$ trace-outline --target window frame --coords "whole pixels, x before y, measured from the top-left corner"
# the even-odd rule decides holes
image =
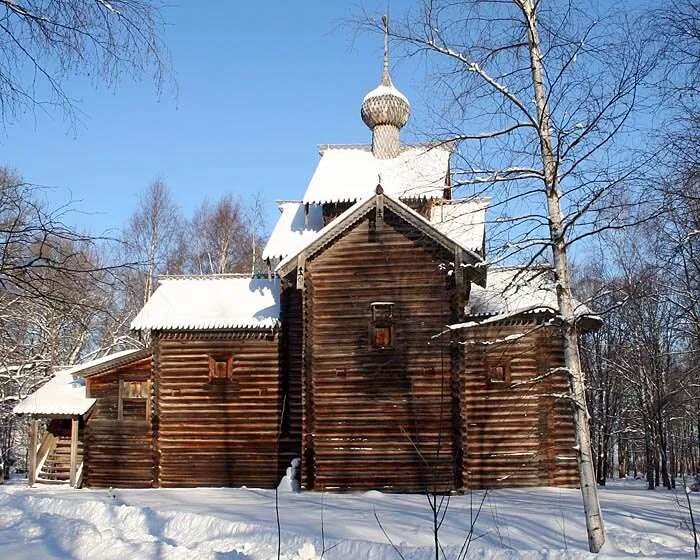
[[[507,356],[500,356],[497,358],[487,358],[486,363],[486,376],[488,385],[491,386],[502,387],[510,385],[511,381],[511,358]],[[495,370],[503,368],[503,376],[497,375],[495,374]]]
[[[380,302],[373,302],[369,304],[370,313],[370,317],[368,329],[369,333],[369,346],[371,350],[382,351],[391,350],[396,347],[395,312],[394,313],[395,302],[382,301]],[[377,345],[377,334],[380,329],[388,331],[389,344]]]
[[[213,354],[208,356],[208,379],[210,384],[220,384],[229,383],[232,381],[233,373],[233,356],[230,354]],[[224,375],[219,375],[219,368],[223,366],[224,370]]]
[[[138,420],[138,418],[124,418],[124,401],[145,401],[145,415],[142,421],[149,421],[151,414],[151,379],[140,380],[126,379],[120,376],[118,379],[118,396],[117,417],[118,421],[129,421]],[[126,387],[133,383],[138,383],[142,385],[141,389],[142,395],[137,397],[129,396]],[[145,395],[142,394],[145,389]]]

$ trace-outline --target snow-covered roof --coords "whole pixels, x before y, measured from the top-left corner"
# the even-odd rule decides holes
[[[290,254],[296,252],[313,238],[323,226],[323,219],[322,206],[313,204],[309,205],[306,220],[304,214],[304,203],[297,201],[282,201],[277,203],[281,214],[268,240],[262,255],[263,259],[281,259]]]
[[[446,179],[449,169],[450,147],[441,145],[439,146],[406,146],[397,157],[390,159],[379,159],[374,156],[369,146],[327,146],[321,148],[321,158],[311,179],[303,198],[303,203],[352,202],[363,199],[372,194],[380,181],[385,193],[395,198],[441,198],[446,184]]]
[[[207,276],[171,277],[162,278],[157,289],[132,322],[131,330],[196,330],[242,328],[271,328],[279,324],[279,280],[239,275],[209,275]]]
[[[481,198],[456,201],[446,201],[435,205],[431,208],[430,221],[438,230],[461,246],[477,252],[482,252],[484,247],[485,225],[485,215],[489,200]]]
[[[96,399],[86,397],[85,380],[81,378],[75,378],[68,369],[57,372],[49,381],[36,391],[21,401],[14,407],[13,412],[17,414],[69,416],[82,415],[89,411],[94,404]]]
[[[76,365],[64,367],[62,371],[73,375],[79,375],[83,376],[89,373],[119,366],[150,355],[150,350],[140,349],[129,349],[112,353]]]
[[[276,271],[283,276],[288,273],[294,268],[297,256],[304,251],[313,252],[354,224],[365,215],[375,205],[376,195],[371,195],[357,202],[348,208],[332,221],[317,232],[305,245],[300,247],[295,252],[291,252],[276,266]],[[404,203],[383,193],[383,202],[385,207],[421,229],[425,234],[444,246],[451,248],[459,247],[465,250],[467,256],[477,262],[482,262],[482,257],[471,248],[461,245],[460,241],[452,238],[443,233],[423,216]]]
[[[491,316],[496,315],[513,316],[525,313],[550,312],[557,312],[558,307],[554,274],[552,268],[540,267],[532,267],[528,269],[521,267],[492,267],[488,269],[486,287],[473,286],[466,309],[466,315],[473,315]],[[589,316],[594,317],[594,313],[584,304],[575,301],[575,313],[577,317]]]
[[[370,99],[375,97],[386,96],[394,96],[398,97],[403,100],[406,104],[410,106],[408,98],[393,85],[386,85],[382,83],[381,84],[366,94],[363,99],[363,103]]]

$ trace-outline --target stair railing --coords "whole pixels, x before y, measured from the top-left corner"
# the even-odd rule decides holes
[[[54,450],[56,446],[57,439],[51,432],[47,432],[42,440],[41,444],[38,451],[37,458],[37,463],[36,470],[37,476],[41,472],[45,462],[50,453]]]

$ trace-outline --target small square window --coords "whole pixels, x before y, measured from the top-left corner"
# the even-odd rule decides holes
[[[150,416],[150,383],[148,380],[138,381],[131,381],[119,380],[118,411],[118,420],[133,420],[148,419]]]
[[[128,382],[124,382],[123,397],[129,399],[144,399],[148,398],[148,381],[130,381]]]
[[[373,349],[386,349],[393,348],[395,343],[394,328],[394,315],[393,308],[394,304],[391,302],[375,302],[370,305],[371,314],[370,327],[370,344]]]
[[[221,383],[229,381],[232,376],[232,369],[233,361],[231,356],[209,356],[209,381],[212,383]]]
[[[392,326],[374,326],[374,335],[373,344],[375,348],[388,348],[393,345],[392,334]]]
[[[489,384],[499,385],[510,383],[511,376],[510,371],[510,361],[506,359],[488,363],[487,372]]]

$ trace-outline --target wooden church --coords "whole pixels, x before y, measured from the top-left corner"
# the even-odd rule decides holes
[[[322,145],[319,163],[301,200],[279,202],[280,216],[263,254],[271,270],[265,276],[205,276],[165,277],[130,327],[151,344],[145,349],[123,351],[60,371],[43,387],[17,405],[15,412],[31,417],[29,482],[62,481],[93,487],[276,486],[295,457],[302,489],[310,490],[458,491],[471,488],[578,484],[572,409],[567,401],[554,396],[567,390],[567,378],[556,369],[564,364],[562,343],[555,320],[556,298],[551,270],[486,267],[485,247],[486,199],[451,200],[450,144],[404,145],[399,138],[411,112],[408,100],[392,83],[385,54],[382,82],[362,100],[361,117],[372,133],[371,146]],[[581,328],[593,328],[596,320],[584,306],[579,307]]]

